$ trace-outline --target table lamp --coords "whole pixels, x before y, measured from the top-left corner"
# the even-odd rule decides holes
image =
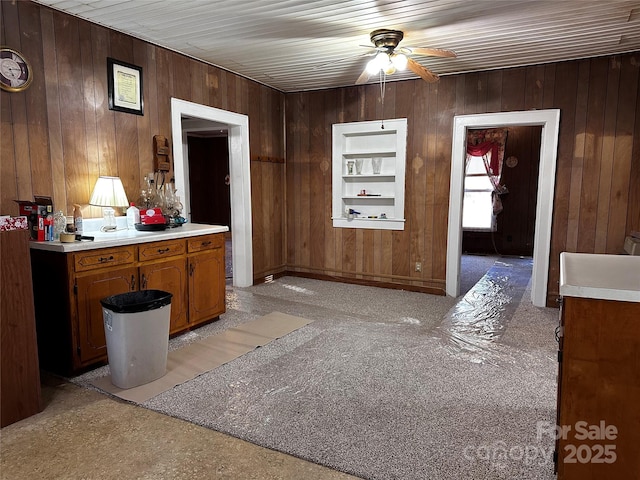
[[[120,177],[100,176],[96,182],[89,204],[95,206],[103,207],[103,222],[102,231],[116,231],[115,213],[113,207],[128,207],[129,203],[122,183]]]

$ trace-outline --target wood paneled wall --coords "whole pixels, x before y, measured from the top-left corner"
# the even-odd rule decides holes
[[[33,65],[36,80],[26,92],[0,95],[1,138],[0,147],[0,213],[17,214],[15,199],[30,199],[35,195],[51,195],[57,208],[69,212],[73,203],[86,205],[95,179],[100,175],[120,175],[130,196],[140,188],[143,175],[152,169],[152,136],[158,134],[171,138],[170,97],[178,98],[248,115],[250,131],[254,267],[255,278],[285,270],[440,291],[444,290],[451,146],[453,116],[463,114],[549,108],[562,110],[549,277],[549,299],[556,298],[560,251],[621,253],[625,235],[640,228],[640,53],[445,77],[436,85],[417,80],[388,83],[383,110],[377,84],[286,95],[247,79],[153,45],[30,2],[1,1],[1,43],[23,51]],[[333,229],[331,221],[331,124],[384,118],[409,118],[406,193],[406,227],[404,231]],[[110,111],[107,105],[106,60],[108,56],[143,67],[144,81],[144,117]],[[99,217],[101,212],[84,207],[86,216]],[[414,272],[415,262],[422,262],[422,272]]]
[[[561,109],[561,119],[557,171],[556,181],[548,294],[548,303],[554,305],[558,292],[560,251],[621,254],[625,236],[640,226],[640,53],[444,77],[436,85],[417,80],[388,83],[383,110],[378,85],[292,94],[286,95],[287,181],[287,264],[289,269],[300,273],[384,282],[444,291],[445,280],[447,221],[453,116],[462,114],[555,108]],[[406,223],[404,231],[387,231],[333,228],[331,221],[331,127],[332,123],[374,120],[384,118],[408,118],[406,194]],[[415,272],[415,262],[422,262],[422,272]]]
[[[254,270],[260,273],[284,270],[284,163],[265,163],[254,160],[260,158],[284,158],[284,94],[242,77],[131,37],[27,1],[1,1],[0,6],[2,44],[22,51],[30,61],[35,75],[33,83],[25,93],[0,93],[1,119],[1,147],[0,214],[18,214],[16,199],[32,200],[34,194],[53,197],[55,208],[71,213],[74,202],[83,205],[83,214],[88,218],[101,216],[100,210],[86,205],[98,175],[117,175],[121,177],[129,198],[137,198],[145,173],[153,171],[152,138],[156,133],[172,139],[170,99],[174,97],[247,115],[249,119],[254,228]],[[143,67],[144,117],[108,110],[107,86],[107,56]]]

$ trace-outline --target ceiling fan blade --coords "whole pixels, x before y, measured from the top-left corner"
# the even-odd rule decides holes
[[[419,76],[427,82],[432,83],[436,82],[440,79],[436,74],[430,71],[418,63],[413,60],[409,58],[407,62],[407,66],[411,71]]]
[[[370,76],[370,75],[367,70],[367,68],[365,68],[358,78],[355,83],[357,85],[365,83],[369,80]]]
[[[430,56],[448,58],[454,58],[458,56],[454,51],[445,49],[429,48],[423,48],[403,47],[410,51],[408,52],[411,54]]]

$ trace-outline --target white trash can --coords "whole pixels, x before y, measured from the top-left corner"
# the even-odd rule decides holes
[[[108,361],[110,369],[112,383],[119,388],[128,389],[153,381],[165,375],[167,362],[169,333],[170,311],[172,294],[161,290],[142,290],[144,291],[129,292],[108,297],[101,300],[107,348]]]

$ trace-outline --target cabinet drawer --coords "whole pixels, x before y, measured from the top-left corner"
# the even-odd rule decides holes
[[[135,246],[119,247],[108,249],[95,250],[81,253],[74,254],[74,267],[76,272],[80,272],[118,265],[132,264],[135,260]]]
[[[139,261],[142,262],[167,257],[184,254],[186,250],[184,239],[178,239],[176,240],[155,242],[143,244],[139,246]]]
[[[199,236],[188,239],[188,253],[214,249],[223,247],[225,242],[223,234],[212,234],[208,235]]]

